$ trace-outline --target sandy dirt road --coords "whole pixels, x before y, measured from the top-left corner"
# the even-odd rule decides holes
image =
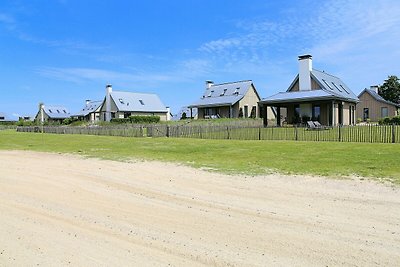
[[[400,266],[400,189],[364,180],[333,180],[325,178],[275,175],[255,177],[247,176],[228,176],[171,164],[155,162],[140,162],[126,163],[82,158],[77,156],[16,151],[0,151],[0,266],[277,266]]]

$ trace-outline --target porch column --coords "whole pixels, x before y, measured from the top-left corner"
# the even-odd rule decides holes
[[[264,126],[268,126],[268,123],[267,112],[268,114],[267,110],[268,106],[267,105],[263,105],[263,118]]]
[[[332,122],[331,126],[335,126],[335,108],[334,101],[332,101]]]
[[[277,113],[276,117],[277,115],[276,122],[277,126],[281,126],[281,111],[279,106],[275,108],[277,108]]]
[[[229,109],[229,118],[230,118],[234,117],[232,115],[232,106],[230,106]]]
[[[192,115],[193,111],[192,113],[192,108],[190,108],[190,119],[193,119],[193,113]]]

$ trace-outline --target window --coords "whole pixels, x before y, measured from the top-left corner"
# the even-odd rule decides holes
[[[233,94],[234,94],[238,95],[239,93],[240,87],[237,87],[234,92]]]
[[[57,113],[60,113],[59,109],[58,111],[57,109]]]
[[[333,86],[339,91],[342,92],[342,90],[333,82],[332,81]]]
[[[381,107],[381,117],[383,118],[388,117],[388,108],[386,107]]]
[[[366,121],[367,121],[368,118],[369,120],[369,108],[364,108],[363,111],[363,120]]]
[[[244,117],[247,118],[248,118],[249,114],[248,113],[248,106],[244,106]]]
[[[256,116],[256,106],[253,106],[251,110],[250,115],[251,118],[255,118]]]
[[[49,112],[52,113],[52,111],[53,110],[49,109]]]
[[[227,90],[228,89],[224,89],[222,93],[221,92],[220,96],[224,96]]]
[[[333,89],[331,86],[326,80],[322,79],[322,80],[330,90],[334,90]]]
[[[214,94],[214,90],[211,90],[207,97],[211,97],[212,95],[213,92]]]
[[[67,113],[66,110],[63,110],[64,113]],[[93,108],[92,107],[92,109],[93,109]]]
[[[1,116],[3,117],[0,117],[0,120],[5,120],[5,117]]]
[[[312,119],[313,121],[317,121],[321,122],[320,121],[321,110],[319,105],[313,105],[312,110]]]
[[[340,84],[339,86],[348,94],[350,93],[343,87],[344,86]]]
[[[140,99],[139,101],[141,105],[145,105],[143,101],[143,100]]]
[[[121,104],[124,104],[124,102],[122,98],[120,98],[119,101]]]

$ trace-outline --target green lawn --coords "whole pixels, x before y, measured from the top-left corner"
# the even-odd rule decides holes
[[[354,143],[324,142],[267,141],[218,140],[163,138],[141,138],[79,135],[66,135],[23,133],[17,133],[12,130],[0,131],[0,150],[26,150],[52,152],[71,153],[87,156],[115,160],[143,159],[150,160],[158,160],[181,163],[191,166],[211,168],[226,173],[264,174],[274,172],[289,174],[307,174],[340,177],[355,175],[377,178],[387,178],[395,183],[400,184],[400,144]]]

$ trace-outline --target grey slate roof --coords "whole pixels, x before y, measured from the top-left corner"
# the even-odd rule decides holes
[[[328,73],[313,69],[311,73],[312,77],[314,77],[317,82],[321,87],[324,90],[334,94],[348,101],[358,102],[359,100],[357,96],[353,93],[341,79],[335,76],[328,74]]]
[[[84,108],[72,116],[87,116],[87,115],[96,111],[99,109],[103,102],[104,101],[91,101],[87,104],[86,104]]]
[[[11,122],[18,121],[18,118],[16,116],[12,116],[6,113],[2,112],[0,112],[0,122]]]
[[[385,99],[381,96],[374,90],[369,89],[365,89],[359,94],[358,98],[359,97],[365,92],[368,93],[376,100],[380,102],[385,103],[391,105],[393,105],[397,107],[400,107],[400,104],[395,103],[387,100]]]
[[[64,106],[54,105],[44,105],[44,111],[50,118],[55,119],[65,119],[70,117],[71,115],[69,111]]]
[[[116,105],[119,111],[124,112],[168,112],[166,107],[161,101],[157,94],[144,93],[140,93],[117,91],[111,91],[111,97]]]
[[[321,71],[313,69],[310,75],[317,83],[321,88],[316,90],[298,91],[293,92],[289,91],[293,84],[295,84],[299,79],[298,74],[286,92],[282,92],[271,96],[262,100],[260,103],[269,104],[273,104],[293,102],[300,102],[313,101],[334,99],[335,100],[339,100],[358,103],[360,99],[345,85],[341,79],[337,77]]]
[[[199,100],[192,104],[187,107],[211,107],[233,105],[239,101],[245,96],[249,89],[252,84],[252,80],[245,80],[247,81],[242,81],[227,83],[213,85],[208,89],[206,89],[203,95]]]
[[[322,100],[326,100],[331,99],[337,97],[333,93],[329,93],[323,90],[310,90],[308,91],[284,92],[281,92],[264,99],[260,102],[263,103],[274,104],[281,103],[294,102],[292,101],[299,102],[313,101]]]

